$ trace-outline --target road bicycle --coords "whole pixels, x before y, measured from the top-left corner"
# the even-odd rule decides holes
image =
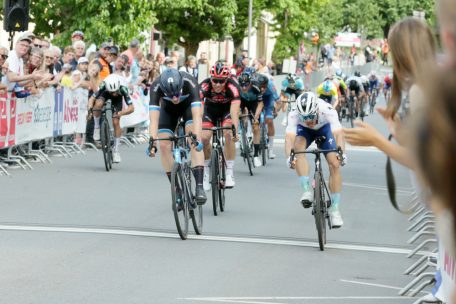
[[[262,112],[260,116],[259,122],[260,126],[260,151],[262,158],[262,165],[265,166],[266,162],[269,157],[269,151],[268,134],[268,130],[266,122],[265,124],[265,119],[264,112]]]
[[[113,153],[112,149],[114,128],[113,127],[112,117],[113,117],[112,101],[109,98],[104,104],[101,110],[92,109],[91,111],[94,112],[98,111],[101,112],[101,119],[100,134],[101,146],[104,160],[105,168],[108,173],[112,169],[113,159]]]
[[[236,130],[234,126],[226,127],[221,126],[221,122],[217,120],[216,126],[211,128],[203,128],[203,130],[208,130],[213,132],[212,141],[212,150],[210,160],[210,166],[211,170],[210,175],[210,179],[212,191],[213,212],[216,217],[218,215],[218,211],[223,212],[225,209],[225,192],[226,170],[226,159],[223,151],[224,145],[223,147],[224,138],[223,134],[223,130],[232,130],[233,134],[233,139],[236,135]]]
[[[374,113],[374,109],[376,104],[376,100],[378,95],[378,89],[374,88],[373,87],[369,100],[369,113],[372,114]]]
[[[315,168],[314,179],[312,185],[314,188],[314,199],[312,205],[312,214],[314,217],[317,230],[320,251],[323,251],[326,243],[326,222],[327,220],[329,229],[333,228],[332,227],[329,216],[328,209],[332,205],[332,200],[329,189],[325,181],[321,164],[321,154],[326,153],[335,152],[339,154],[339,158],[342,159],[343,150],[339,147],[336,149],[328,149],[322,150],[321,145],[325,142],[326,138],[323,136],[316,138],[317,149],[307,151],[297,151],[291,150],[291,160],[294,160],[296,154],[315,154]]]
[[[248,126],[251,116],[251,114],[242,114],[244,115],[240,115],[239,130],[239,132],[241,136],[241,141],[240,145],[241,155],[242,156],[244,161],[248,166],[250,176],[253,176],[253,150],[250,144],[249,139],[247,134]]]

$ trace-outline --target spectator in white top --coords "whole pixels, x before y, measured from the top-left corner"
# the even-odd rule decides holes
[[[166,69],[165,60],[166,58],[164,53],[160,52],[159,51],[156,55],[156,62],[158,62],[159,66],[159,70],[160,74]]]
[[[196,78],[197,80],[198,78],[198,71],[197,66],[196,57],[192,55],[187,56],[187,60],[183,66],[179,68],[179,71],[184,71],[190,74]]]
[[[71,38],[73,44],[76,41],[80,40],[84,40],[84,33],[81,31],[78,30],[73,32]]]
[[[26,35],[21,35],[16,43],[14,50],[10,51],[7,61],[8,66],[7,79],[8,90],[12,91],[16,84],[20,87],[24,86],[31,82],[39,80],[42,78],[41,74],[35,72],[27,75],[24,74],[24,66],[23,57],[27,54],[29,49],[32,42],[31,38]]]

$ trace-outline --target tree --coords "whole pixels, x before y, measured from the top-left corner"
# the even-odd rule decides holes
[[[345,20],[345,24],[350,25],[351,29],[356,32],[360,33],[365,38],[377,37],[381,35],[381,30],[384,20],[381,19],[379,7],[376,0],[346,0],[344,12]]]
[[[214,39],[222,39],[231,32],[233,25],[233,19],[234,15],[237,10],[237,5],[235,0],[226,0],[222,2],[215,0],[183,0],[179,1],[171,0],[156,0],[153,5],[159,21],[156,25],[157,29],[163,32],[164,38],[168,44],[176,43],[184,47],[187,55],[196,54],[200,42],[205,40]]]
[[[231,34],[235,48],[239,48],[243,41],[246,36],[248,36],[248,16],[249,0],[236,0],[238,9],[234,17],[235,22]],[[262,10],[266,8],[265,1],[263,0],[253,0],[252,27],[255,27],[261,15]]]
[[[69,44],[71,33],[75,30],[83,30],[86,40],[98,44],[107,40],[108,37],[112,37],[114,42],[122,46],[126,46],[131,39],[139,36],[142,31],[150,30],[152,24],[156,22],[152,8],[151,1],[145,0],[131,0],[127,1],[121,0],[100,1],[94,0],[56,0],[52,1],[38,0],[32,0],[30,4],[30,13],[32,17],[31,22],[36,23],[35,34],[47,37],[51,34],[55,35],[53,42],[59,45]]]

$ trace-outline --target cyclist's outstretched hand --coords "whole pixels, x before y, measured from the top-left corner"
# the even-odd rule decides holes
[[[149,145],[147,149],[146,150],[146,155],[150,157],[155,157],[158,151],[156,146],[155,143],[154,139],[151,137],[149,141]]]

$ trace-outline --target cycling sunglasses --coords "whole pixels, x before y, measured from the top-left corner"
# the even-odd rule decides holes
[[[227,81],[226,80],[225,78],[219,79],[221,78],[211,78],[211,82],[215,83],[216,84],[223,84]]]
[[[307,115],[300,115],[300,119],[303,121],[313,120],[315,119],[317,115],[315,114],[311,114]]]

